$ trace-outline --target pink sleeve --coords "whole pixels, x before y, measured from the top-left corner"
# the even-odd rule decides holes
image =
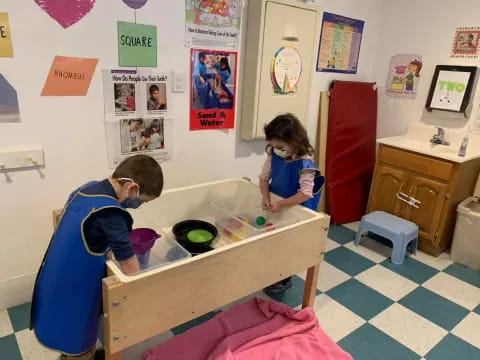
[[[314,182],[316,174],[316,170],[312,169],[306,169],[302,171],[301,170],[299,182],[300,186],[300,192],[309,197],[313,197],[313,194]]]
[[[260,178],[267,180],[270,180],[271,178],[271,169],[272,155],[269,154],[266,159],[263,166],[260,176]]]

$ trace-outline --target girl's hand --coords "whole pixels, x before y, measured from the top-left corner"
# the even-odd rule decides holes
[[[262,200],[261,205],[263,210],[269,210],[271,206],[271,204],[270,199],[263,197]]]
[[[271,204],[268,210],[270,210],[270,211],[275,213],[280,211],[281,210],[283,206],[282,205],[278,200],[277,202],[275,202],[271,203]]]

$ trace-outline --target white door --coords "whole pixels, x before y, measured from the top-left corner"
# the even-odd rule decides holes
[[[305,125],[306,121],[307,107],[309,99],[311,70],[316,56],[315,32],[318,12],[278,3],[271,1],[266,2],[265,21],[261,67],[260,85],[257,120],[256,137],[264,137],[263,131],[264,125],[280,113],[289,112],[294,113]],[[272,62],[276,53],[283,47],[292,47],[299,53],[301,61],[301,72],[295,93],[283,94],[275,93],[272,77]]]

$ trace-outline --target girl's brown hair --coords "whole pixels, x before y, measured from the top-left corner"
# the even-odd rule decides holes
[[[309,141],[307,134],[307,132],[297,117],[290,113],[286,113],[277,116],[269,123],[265,126],[264,131],[266,136],[266,140],[269,141],[276,139],[284,142],[291,146],[297,158],[307,155],[314,155],[314,150]],[[271,146],[267,146],[267,152],[271,154]]]
[[[418,77],[420,76],[420,72],[422,68],[422,62],[416,59],[414,61],[410,62],[410,65],[416,66],[415,76]]]

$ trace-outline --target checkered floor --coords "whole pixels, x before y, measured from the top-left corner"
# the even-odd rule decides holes
[[[352,354],[355,360],[414,360],[418,359],[437,360],[480,360],[480,273],[452,263],[446,254],[435,259],[423,253],[407,258],[404,265],[393,265],[387,260],[391,250],[380,242],[365,237],[358,248],[352,242],[357,224],[345,226],[331,226],[329,234],[328,251],[321,267],[315,309],[321,326],[343,348]],[[58,355],[42,348],[27,328],[29,303],[0,312],[0,358],[7,360],[55,360]],[[177,328],[129,351],[125,359],[137,359],[144,350],[211,318],[216,313],[210,313]],[[294,277],[294,286],[281,301],[293,307],[299,307],[302,297],[305,273]]]

